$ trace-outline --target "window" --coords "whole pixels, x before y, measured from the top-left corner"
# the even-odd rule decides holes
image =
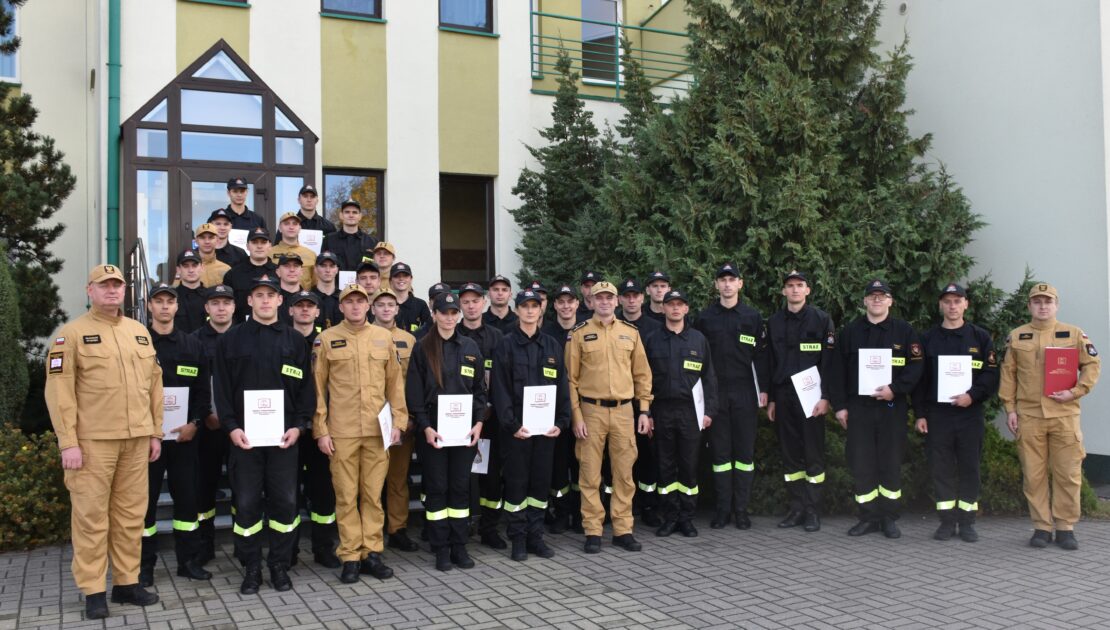
[[[19,83],[19,73],[18,52],[0,53],[0,81],[15,83]],[[6,43],[10,41],[18,35],[18,26],[19,12],[18,8],[13,7],[5,0],[0,0],[0,4],[3,4],[4,8],[12,13],[12,21],[11,28],[8,34],[0,40],[0,43]]]
[[[493,0],[439,0],[440,26],[493,33]]]
[[[492,247],[493,237],[493,195],[491,178],[453,175],[440,175],[440,215],[441,281],[453,284],[479,280],[494,275],[495,264]]]
[[[324,186],[321,212],[339,228],[341,224],[339,213],[341,203],[347,199],[354,199],[362,206],[363,216],[359,224],[361,229],[373,236],[375,240],[384,240],[384,214],[383,210],[384,194],[382,185],[384,172],[380,171],[324,168]]]
[[[584,79],[615,83],[619,80],[620,60],[618,2],[614,0],[582,0],[582,75]]]
[[[381,0],[321,0],[321,12],[376,18],[381,18]]]

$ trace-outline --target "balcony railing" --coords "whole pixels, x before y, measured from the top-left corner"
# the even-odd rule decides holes
[[[536,11],[531,11],[531,48],[530,63],[534,82],[532,92],[538,94],[554,94],[557,87],[556,65],[561,50],[568,52],[573,72],[579,73],[582,84],[580,94],[582,98],[620,101],[624,84],[621,39],[628,38],[633,54],[656,93],[666,100],[677,92],[684,93],[691,82],[687,52],[688,33],[681,31],[603,21]],[[674,1],[665,6],[681,4]]]

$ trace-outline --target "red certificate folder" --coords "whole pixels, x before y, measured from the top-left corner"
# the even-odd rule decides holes
[[[1046,347],[1045,352],[1044,383],[1044,395],[1048,396],[1057,391],[1069,390],[1077,384],[1078,360],[1078,348]]]

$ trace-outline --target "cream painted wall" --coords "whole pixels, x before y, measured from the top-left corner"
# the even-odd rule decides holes
[[[439,143],[437,131],[438,109],[438,2],[391,2],[384,5],[387,32],[388,169],[385,176],[385,235],[397,248],[400,260],[410,264],[414,271],[414,291],[417,296],[426,296],[426,288],[437,281],[440,268],[440,243],[437,229],[439,214]]]
[[[178,74],[176,59],[176,38],[177,0],[121,0],[121,122],[127,119]]]
[[[321,136],[322,122],[322,103],[319,85],[321,55],[319,3],[296,0],[285,0],[278,2],[256,2],[251,5],[250,52],[251,66],[262,79],[317,136]],[[315,147],[316,161],[315,185],[322,185],[321,167],[322,159],[320,142]],[[297,207],[296,199],[278,207]],[[289,29],[290,24],[304,25],[303,28]]]
[[[63,270],[54,278],[61,289],[63,308],[71,318],[83,314],[87,307],[83,289],[89,268],[103,260],[104,245],[102,188],[100,170],[101,92],[106,78],[104,60],[100,57],[101,15],[99,3],[87,3],[81,10],[58,12],[50,2],[31,2],[21,9],[19,23],[22,45],[19,55],[22,92],[31,96],[39,115],[34,127],[36,131],[53,138],[77,181],[73,191],[54,218],[67,227],[52,248],[55,254],[64,261]],[[58,42],[65,42],[69,54],[59,55]],[[96,70],[95,87],[90,88],[91,73]]]
[[[1101,28],[1099,0],[1054,1],[1050,0],[909,0],[902,16],[897,1],[889,4],[880,35],[887,49],[908,35],[915,66],[908,79],[908,105],[917,111],[908,124],[914,133],[933,132],[935,142],[927,159],[945,164],[988,225],[978,232],[968,251],[978,260],[972,275],[990,273],[1004,288],[1017,285],[1027,264],[1035,270],[1037,278],[1055,284],[1061,292],[1060,319],[1083,327],[1097,346],[1110,348],[1107,204],[1104,73],[1101,61],[1110,32]],[[1084,429],[1089,452],[1110,455],[1110,425],[1100,420],[1110,414],[1110,394],[1104,384],[1084,401]]]

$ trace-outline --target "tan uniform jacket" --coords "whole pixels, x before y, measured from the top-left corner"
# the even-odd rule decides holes
[[[200,277],[200,282],[207,288],[211,288],[223,283],[223,279],[226,273],[230,270],[230,266],[218,260],[214,254],[209,258],[206,259],[202,254],[202,267]]]
[[[388,400],[391,406],[394,428],[403,431],[407,428],[408,417],[401,366],[397,358],[396,349],[389,331],[370,324],[354,327],[345,321],[320,333],[313,345],[313,359],[317,396],[317,407],[313,422],[313,437],[318,438],[330,435],[338,438],[381,437],[378,415]]]
[[[50,342],[46,366],[45,397],[60,449],[78,446],[78,439],[124,439],[147,436],[162,438],[163,402],[162,372],[148,330],[136,321],[125,317],[108,317],[90,311],[61,327]]]
[[[1094,346],[1079,327],[1059,322],[1044,323],[1032,322],[1012,331],[1008,337],[1006,354],[1002,364],[999,394],[1007,412],[1044,418],[1051,418],[1078,415],[1080,411],[1079,398],[1089,393],[1097,381],[1100,373],[1100,359]],[[1077,385],[1070,390],[1077,398],[1069,403],[1060,403],[1043,395],[1044,379],[1044,359],[1046,347],[1072,347],[1078,349],[1079,363],[1079,375]]]
[[[314,270],[316,259],[316,255],[309,249],[300,245],[289,245],[281,241],[272,247],[271,252],[271,260],[277,266],[279,258],[282,254],[294,253],[300,256],[303,264],[303,272],[300,284],[304,290],[311,290],[315,285],[315,279]]]
[[[641,410],[648,410],[652,399],[652,376],[638,329],[632,324],[616,319],[606,326],[595,316],[573,328],[564,350],[569,382],[573,421],[578,422],[583,420],[580,397],[585,397],[601,400],[627,400],[635,398],[639,400]]]

